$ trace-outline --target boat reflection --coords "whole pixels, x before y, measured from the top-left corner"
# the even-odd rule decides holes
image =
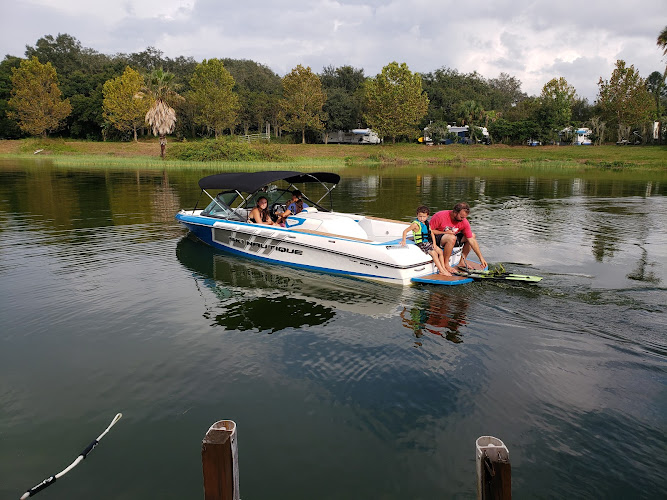
[[[442,337],[456,344],[463,342],[462,335],[459,330],[462,326],[466,325],[466,312],[469,306],[467,297],[459,296],[450,296],[435,292],[428,294],[428,299],[409,308],[405,307],[400,314],[403,326],[411,330],[416,337],[415,344],[418,348],[422,344],[420,340],[425,332]]]
[[[410,289],[335,275],[323,275],[309,271],[272,265],[220,252],[193,240],[186,236],[178,242],[176,251],[179,262],[192,272],[198,289],[202,283],[215,294],[215,305],[207,304],[207,294],[202,291],[206,310],[204,316],[213,320],[217,324],[228,329],[245,330],[256,330],[271,333],[285,329],[320,325],[330,320],[340,311],[375,317],[397,316],[404,295],[411,293]]]

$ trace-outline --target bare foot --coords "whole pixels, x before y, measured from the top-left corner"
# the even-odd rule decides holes
[[[443,271],[441,271],[440,274],[442,274],[444,276],[452,276],[452,275],[449,271],[445,270]]]
[[[446,271],[447,271],[449,276],[451,276],[453,275],[451,274],[456,272],[456,270],[448,266],[446,267]]]

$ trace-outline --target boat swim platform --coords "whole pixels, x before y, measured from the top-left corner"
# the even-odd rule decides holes
[[[459,276],[447,276],[437,273],[433,273],[433,274],[412,278],[411,281],[417,283],[422,283],[440,285],[459,285],[473,282],[474,280],[471,278]]]
[[[410,282],[440,285],[460,285],[470,283],[474,281],[473,278],[465,276],[446,276],[436,272],[428,275],[412,278]],[[467,260],[467,269],[474,270],[482,270],[485,268],[479,263],[471,260]],[[465,271],[465,267],[456,266],[457,270]]]

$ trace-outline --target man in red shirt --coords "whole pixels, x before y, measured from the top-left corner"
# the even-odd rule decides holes
[[[455,270],[451,268],[449,261],[452,251],[458,238],[464,243],[462,254],[462,258],[466,258],[471,248],[479,259],[481,265],[486,269],[487,263],[483,257],[475,236],[467,219],[470,212],[470,207],[466,202],[456,204],[452,210],[445,210],[435,213],[431,219],[430,224],[430,228],[436,239],[436,243],[443,248],[445,266],[448,272],[454,272]]]

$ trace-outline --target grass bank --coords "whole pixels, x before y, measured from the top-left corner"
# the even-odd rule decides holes
[[[663,171],[667,169],[667,146],[541,146],[537,147],[494,145],[458,145],[426,146],[421,144],[371,145],[273,144],[257,146],[267,150],[273,150],[278,161],[270,162],[278,168],[322,168],[333,169],[357,165],[386,167],[395,166],[463,166],[507,168],[560,168],[628,170],[634,169]],[[133,142],[99,142],[51,139],[0,140],[0,158],[34,159],[39,158],[47,159],[58,165],[113,166],[172,168],[196,167],[238,169],[266,168],[267,162],[246,162],[226,161],[202,162],[170,159],[170,153],[182,144],[171,140],[167,146],[168,159],[162,160],[159,156],[160,148],[157,139],[151,138]]]

